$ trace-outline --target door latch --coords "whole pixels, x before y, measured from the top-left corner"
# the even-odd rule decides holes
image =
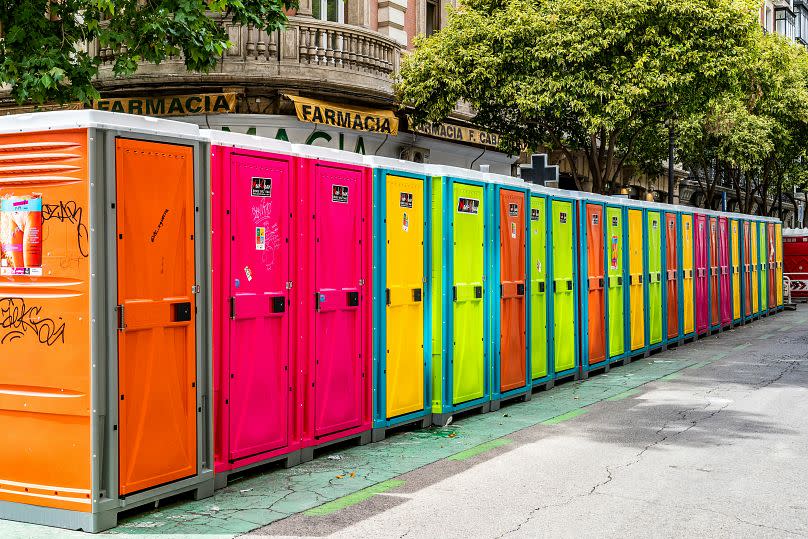
[[[197,284],[196,284],[192,286],[191,291],[192,294],[199,294],[201,291],[201,286]]]
[[[126,328],[124,312],[124,305],[117,305],[116,308],[118,316],[118,324],[117,329],[120,331],[124,331]]]

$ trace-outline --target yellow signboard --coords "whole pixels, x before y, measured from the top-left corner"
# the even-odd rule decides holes
[[[499,135],[489,132],[473,128],[460,126],[444,123],[439,124],[428,124],[412,129],[416,132],[428,136],[461,142],[475,144],[495,148],[499,145]]]
[[[236,109],[237,93],[212,93],[210,94],[199,94],[183,95],[101,99],[93,102],[92,108],[99,110],[151,116],[170,116],[234,112]]]
[[[287,95],[294,103],[298,119],[301,121],[342,128],[393,135],[398,134],[398,120],[393,111],[338,104],[297,96]]]

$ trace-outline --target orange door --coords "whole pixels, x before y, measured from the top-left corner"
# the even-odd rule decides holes
[[[192,292],[195,282],[193,149],[189,147],[123,139],[117,139],[116,146],[118,296],[119,312],[119,491],[123,495],[196,474],[197,457],[196,436],[195,298]]]
[[[666,227],[666,251],[667,291],[667,336],[672,339],[677,337],[679,332],[678,313],[679,313],[678,288],[678,247],[677,240],[678,236],[677,225],[677,216],[673,213],[665,213]]]
[[[525,260],[526,248],[524,208],[525,204],[525,196],[523,192],[507,190],[500,191],[500,212],[501,296],[500,391],[504,392],[522,387],[526,384],[526,309],[525,298],[526,264]]]
[[[605,328],[604,265],[603,224],[603,207],[598,205],[586,204],[587,247],[588,311],[588,324],[589,364],[593,365],[601,362],[606,359],[605,344]]]

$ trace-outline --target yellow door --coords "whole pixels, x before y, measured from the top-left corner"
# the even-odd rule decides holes
[[[694,266],[693,227],[693,219],[692,215],[682,215],[682,238],[681,242],[682,254],[683,288],[683,310],[684,334],[688,334],[695,331],[694,288]]]
[[[643,268],[643,215],[642,210],[628,210],[629,240],[630,307],[630,324],[631,350],[641,349],[645,343],[645,326]]]
[[[386,211],[387,215],[386,231],[387,237],[386,261],[387,267],[387,328],[386,332],[387,344],[386,359],[387,417],[391,418],[424,409],[424,352],[423,348],[424,320],[423,300],[424,260],[424,183],[419,180],[389,175],[387,179]]]
[[[782,224],[775,224],[776,236],[775,235],[776,274],[776,282],[775,284],[777,292],[777,306],[783,306],[783,266],[782,262],[783,254]]]
[[[740,254],[739,231],[739,222],[736,220],[730,220],[731,240],[731,268],[732,290],[733,314],[733,320],[741,318],[741,301],[740,278]]]
[[[759,262],[758,255],[758,234],[757,236],[758,226],[756,222],[752,222],[750,227],[751,237],[751,264],[753,269],[752,278],[752,296],[753,314],[757,314],[760,309],[759,294],[759,285],[758,266]]]

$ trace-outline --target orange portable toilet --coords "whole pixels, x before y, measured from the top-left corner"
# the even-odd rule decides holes
[[[205,286],[208,255],[202,144],[194,125],[94,111],[62,111],[0,118],[0,241],[4,249],[0,267],[0,407],[0,518],[95,532],[116,526],[118,512],[190,490],[202,498],[213,491],[208,335],[208,290]]]

